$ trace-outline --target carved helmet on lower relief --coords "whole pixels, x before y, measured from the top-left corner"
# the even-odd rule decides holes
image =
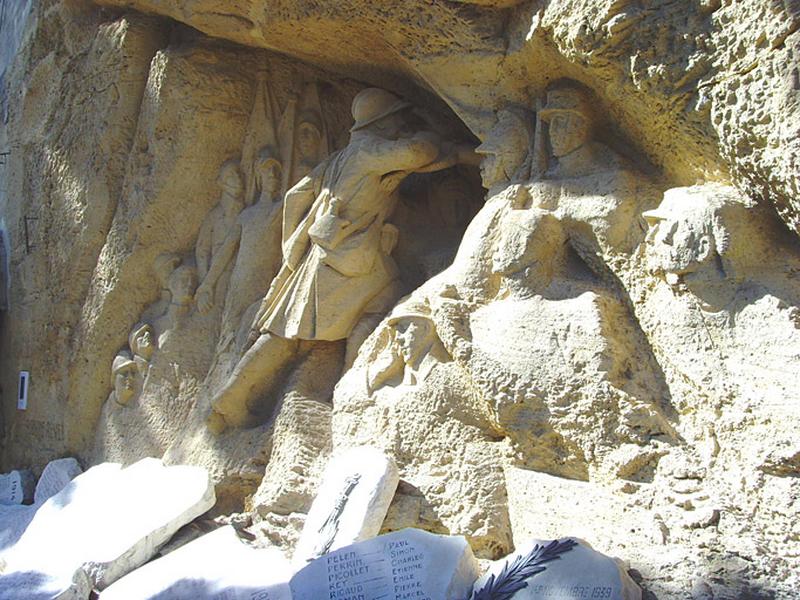
[[[351,129],[351,133],[357,131],[381,119],[411,106],[408,102],[402,100],[388,91],[378,88],[366,88],[357,94],[352,105],[352,113],[355,123]]]
[[[415,318],[423,319],[431,321],[431,308],[427,303],[411,299],[407,299],[394,307],[387,319],[387,324],[392,325],[404,319]]]
[[[135,368],[136,365],[131,356],[129,352],[125,351],[120,351],[115,357],[112,364],[112,374],[115,375],[119,372],[129,368]]]
[[[256,164],[258,167],[265,168],[268,166],[275,166],[280,171],[282,171],[282,164],[280,160],[278,151],[272,145],[268,145],[261,148],[258,152],[256,160]]]

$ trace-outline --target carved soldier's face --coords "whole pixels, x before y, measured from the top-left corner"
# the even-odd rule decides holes
[[[303,160],[317,160],[318,156],[321,139],[321,133],[315,125],[311,123],[305,122],[300,124],[298,131],[298,137],[297,139],[298,149]]]
[[[134,394],[136,381],[137,369],[134,364],[130,364],[116,371],[114,381],[114,385],[116,400],[121,404],[126,404]]]
[[[475,152],[482,156],[480,167],[482,186],[488,189],[501,182],[511,180],[524,160],[528,149],[529,139],[525,124],[515,115],[506,110],[498,112],[498,121],[487,135],[485,141],[476,148]]]
[[[393,113],[384,117],[369,125],[369,129],[386,139],[397,139],[405,127],[405,121],[403,115],[400,113]]]
[[[482,155],[480,166],[480,170],[482,185],[487,189],[500,182],[506,179],[505,171],[502,167],[502,163],[501,159],[498,155],[496,149],[485,143],[480,145],[476,150],[477,153]]]
[[[409,316],[402,318],[394,325],[395,331],[395,337],[402,357],[407,364],[412,364],[418,360],[429,345],[428,342],[431,336],[431,324],[426,318]]]
[[[192,267],[185,265],[175,269],[169,279],[169,289],[172,295],[172,302],[181,305],[187,305],[191,304],[197,285],[197,277],[196,270]]]
[[[555,157],[560,157],[565,156],[575,151],[589,141],[590,133],[589,124],[585,118],[573,112],[563,111],[551,116],[549,120],[549,134],[552,152]]]
[[[650,226],[646,239],[647,247],[647,269],[652,273],[665,275],[669,283],[676,283],[679,276],[696,271],[713,257],[714,240],[703,223],[696,223],[692,220],[676,216],[664,215],[663,217],[653,216],[645,216]]]
[[[278,195],[281,184],[281,174],[280,169],[275,162],[270,161],[261,164],[259,168],[260,185],[263,193],[264,193],[270,198],[274,198]]]
[[[241,178],[233,168],[223,168],[218,177],[217,182],[222,190],[232,195],[239,195],[242,191],[242,183]]]
[[[148,326],[141,329],[134,337],[132,351],[137,355],[149,360],[153,353],[155,348],[152,329]]]

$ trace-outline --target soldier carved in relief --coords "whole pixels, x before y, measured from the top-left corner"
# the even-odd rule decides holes
[[[346,339],[363,315],[384,312],[396,298],[396,268],[390,254],[396,239],[396,228],[387,223],[397,199],[395,192],[405,175],[415,172],[440,170],[456,164],[459,159],[459,149],[440,143],[434,135],[422,131],[406,137],[403,113],[410,105],[388,92],[371,87],[358,94],[353,103],[354,124],[349,145],[333,155],[287,193],[284,203],[283,240],[283,264],[263,302],[254,324],[254,343],[238,363],[226,384],[213,400],[209,426],[214,431],[222,431],[228,426],[245,426],[251,418],[248,403],[265,391],[276,375],[295,355],[301,341],[333,341]]]

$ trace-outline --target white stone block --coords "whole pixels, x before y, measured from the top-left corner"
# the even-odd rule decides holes
[[[621,562],[596,551],[581,540],[574,540],[578,542],[572,549],[560,555],[558,559],[543,563],[545,570],[523,580],[527,585],[508,598],[515,600],[548,600],[552,599],[569,600],[641,600],[641,589],[630,577]],[[512,565],[517,557],[529,555],[536,544],[545,545],[549,541],[533,540],[505,558],[494,562],[487,572],[475,583],[471,599],[480,600],[489,600],[495,596],[488,592],[491,588],[490,577],[495,576],[494,587],[501,583],[499,577],[505,565]]]
[[[290,582],[293,600],[396,600],[400,599],[431,600],[465,600],[479,572],[479,566],[465,538],[460,536],[442,536],[415,529],[405,529],[336,550],[310,563],[296,574]]]
[[[29,526],[14,547],[5,555],[4,584],[0,592],[0,599],[86,598],[92,586],[102,590],[118,578],[146,562],[182,526],[211,508],[215,501],[214,491],[205,469],[185,466],[165,467],[160,460],[149,458],[123,469],[117,464],[107,463],[97,466],[78,476],[60,492],[50,498],[39,508]]]
[[[374,537],[379,533],[399,481],[398,471],[393,459],[376,449],[369,447],[356,447],[333,456],[325,471],[322,483],[310,510],[293,557],[296,569],[310,561],[331,551],[353,543]]]
[[[31,521],[37,509],[36,505],[0,505],[0,564],[5,555],[21,536]]]
[[[34,494],[35,480],[31,472],[26,470],[15,470],[5,474],[0,474],[0,504],[5,505],[17,505],[32,502]]]
[[[55,460],[47,464],[40,477],[35,489],[34,500],[34,504],[40,504],[59,492],[71,482],[74,478],[82,473],[82,469],[76,459],[72,458],[64,458]]]
[[[122,578],[107,588],[101,595],[101,600],[165,600],[179,598],[190,598],[194,600],[218,599],[233,600],[291,600],[288,582],[291,572],[289,562],[278,549],[254,549],[242,542],[232,527],[225,526],[193,541],[164,557],[149,563]]]

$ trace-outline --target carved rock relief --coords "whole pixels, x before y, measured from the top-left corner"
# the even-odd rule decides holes
[[[395,205],[369,235],[393,285],[379,303],[357,307],[357,322],[344,338],[278,341],[282,367],[239,405],[243,420],[215,435],[205,426],[213,403],[252,342],[251,327],[285,262],[284,246],[317,200],[313,181],[330,166],[327,157],[349,149],[352,99],[366,85],[213,41],[172,23],[138,16],[82,15],[79,26],[66,3],[49,3],[41,12],[47,35],[26,37],[31,87],[2,111],[21,135],[7,160],[8,192],[11,284],[3,347],[25,351],[3,367],[4,383],[26,359],[47,367],[35,395],[54,399],[22,415],[5,413],[11,444],[41,441],[28,457],[83,447],[106,397],[97,431],[100,458],[166,453],[168,461],[201,463],[210,468],[226,510],[241,510],[247,498],[271,539],[287,546],[332,448],[358,442],[382,444],[396,456],[404,478],[385,528],[419,525],[434,531],[464,533],[484,557],[500,555],[546,520],[553,533],[592,524],[611,552],[630,557],[657,598],[713,589],[716,596],[758,597],[756,589],[718,592],[722,582],[792,580],[800,449],[797,445],[798,251],[770,207],[793,225],[795,214],[796,17],[785,2],[707,2],[689,10],[678,2],[645,9],[626,3],[530,3],[497,10],[446,3],[402,4],[397,11],[425,14],[411,34],[386,26],[400,19],[376,4],[334,3],[305,13],[265,11],[239,41],[284,47],[280,36],[321,27],[316,10],[344,16],[326,35],[292,35],[293,51],[339,67],[343,74],[392,89],[398,101],[426,105],[402,108],[407,136],[419,132],[444,154],[465,142],[481,156],[487,203],[467,151],[456,166],[433,173],[384,173]],[[306,275],[281,277],[272,297],[301,330],[309,297],[325,311],[337,298],[300,289],[318,274],[303,252],[295,264]],[[335,255],[337,225],[359,218],[333,200],[310,218],[307,247]],[[578,513],[571,501],[531,503],[544,481],[593,500],[608,492],[622,510]],[[228,16],[152,1],[149,6],[226,38]],[[412,48],[367,35],[330,56],[330,38],[353,24],[418,38]],[[41,249],[21,258],[14,227],[27,214],[41,215]],[[442,97],[482,142],[465,131],[423,116]],[[313,198],[285,210],[307,176]],[[429,36],[429,22],[447,22],[443,36]],[[645,169],[644,151],[664,169]]]
[[[335,151],[316,84],[304,84],[279,112],[265,76],[260,75],[241,157],[221,165],[220,200],[200,227],[192,267],[162,256],[155,266],[163,294],[131,334],[129,355],[122,351],[114,363],[115,388],[104,409],[97,444],[99,454],[110,458],[128,430],[138,427],[165,433],[128,452],[165,454],[168,461],[215,461],[220,452],[230,463],[216,470],[221,485],[232,475],[248,482],[234,494],[256,493],[257,521],[264,532],[308,500],[330,448],[376,442],[396,458],[403,480],[386,528],[414,525],[466,535],[480,556],[499,557],[513,548],[506,473],[519,468],[608,486],[627,481],[629,491],[675,475],[674,464],[735,464],[772,420],[786,416],[793,392],[781,374],[798,363],[796,292],[790,280],[797,263],[796,245],[782,238],[775,217],[718,184],[670,189],[604,138],[593,92],[574,81],[558,80],[532,105],[499,109],[496,124],[476,148],[428,127],[406,100],[373,87],[355,95],[350,141]],[[760,443],[751,468],[765,472],[793,473],[793,441],[785,434]],[[204,347],[203,357],[171,363],[174,373],[157,372],[170,344]],[[148,423],[145,407],[154,399],[176,406],[168,425]],[[778,354],[753,358],[763,339],[751,327],[767,318]],[[303,365],[322,364],[332,376],[324,386],[306,385]],[[782,256],[786,268],[757,274],[758,255]],[[720,498],[731,492],[729,481],[708,476],[704,485]],[[271,441],[248,460],[241,450],[265,434]],[[684,515],[664,507],[666,527],[683,528]],[[474,193],[476,164],[488,196],[484,207]],[[192,320],[202,322],[203,340],[188,334]],[[312,436],[291,423],[314,423]],[[333,395],[333,412],[318,409]],[[744,235],[756,246],[745,252]],[[243,445],[231,452],[233,438]]]

